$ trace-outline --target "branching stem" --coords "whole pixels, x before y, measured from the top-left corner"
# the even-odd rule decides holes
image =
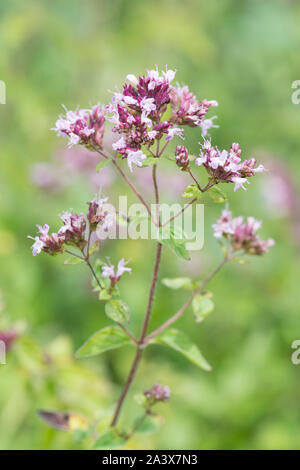
[[[171,317],[158,328],[151,333],[145,338],[145,342],[149,342],[152,339],[157,335],[161,333],[168,327],[183,315],[183,314],[191,304],[195,296],[201,293],[201,292],[210,280],[217,274],[227,261],[231,260],[227,255],[222,261],[206,278],[199,287],[195,290],[191,296],[179,310]]]
[[[116,425],[121,411],[122,406],[131,386],[137,372],[144,348],[144,341],[147,333],[147,329],[150,321],[153,304],[155,290],[157,282],[161,258],[162,244],[158,242],[157,244],[155,261],[151,283],[149,293],[147,307],[137,348],[135,356],[126,382],[119,398],[111,424],[112,428]],[[156,171],[156,165],[154,165],[152,174],[156,206],[158,209],[158,224],[160,227],[159,199],[159,195]],[[159,147],[156,151],[159,152]]]

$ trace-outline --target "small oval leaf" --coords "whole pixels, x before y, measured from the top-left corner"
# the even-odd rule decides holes
[[[119,299],[115,299],[108,301],[105,306],[105,312],[107,316],[116,322],[122,323],[127,322],[128,322],[130,317],[130,313],[128,305],[123,301]]]
[[[186,248],[186,244],[187,240],[184,233],[179,226],[174,226],[168,225],[162,228],[158,232],[158,238],[159,242],[168,247],[178,256],[186,260],[190,260],[190,256],[188,251]]]
[[[203,194],[202,193],[197,186],[193,185],[190,185],[186,187],[183,194],[182,193],[182,197],[186,198],[191,199],[197,198],[199,200],[203,198]]]
[[[217,186],[213,186],[208,192],[208,194],[212,201],[216,203],[224,203],[228,202],[228,198],[225,192],[222,190]]]
[[[109,326],[98,331],[91,336],[78,350],[75,354],[75,357],[80,358],[84,358],[94,356],[102,353],[109,350],[118,348],[125,345],[129,344],[133,344],[130,339],[122,329],[116,326]]]
[[[212,312],[214,308],[214,304],[212,300],[206,295],[196,295],[192,301],[192,305],[195,321],[199,323],[204,320],[205,317]]]
[[[163,284],[167,287],[175,290],[180,288],[184,288],[189,290],[193,290],[194,286],[192,282],[189,278],[185,277],[180,277],[176,278],[164,278],[162,281]]]

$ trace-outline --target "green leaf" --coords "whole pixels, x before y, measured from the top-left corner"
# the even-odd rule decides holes
[[[184,333],[178,330],[174,329],[170,329],[161,335],[154,338],[154,342],[168,346],[173,349],[181,353],[188,359],[196,365],[201,368],[207,371],[211,371],[211,367],[202,354],[196,345],[194,345]]]
[[[93,447],[97,450],[101,450],[108,449],[106,450],[116,449],[123,446],[126,442],[126,441],[125,437],[121,436],[115,429],[109,429],[103,433],[96,441]]]
[[[186,260],[190,259],[189,253],[185,246],[187,241],[184,234],[181,229],[177,226],[172,226],[168,225],[168,226],[161,228],[158,232],[158,240],[164,245],[168,247],[178,256]]]
[[[98,165],[97,163],[96,170],[98,172],[103,168],[111,163],[111,160],[109,159],[106,159],[102,160]]]
[[[86,261],[83,259],[78,258],[74,256],[71,256],[69,257],[64,260],[64,264],[67,265],[75,265],[80,264]]]
[[[182,197],[192,199],[197,198],[198,200],[203,198],[203,194],[202,193],[196,185],[188,185],[185,189],[183,195],[182,193]]]
[[[212,312],[214,308],[214,304],[212,300],[206,296],[204,295],[198,295],[196,296],[195,296],[192,302],[192,306],[194,314],[195,321],[199,323],[204,320],[205,317]]]
[[[131,340],[123,330],[117,326],[110,326],[102,329],[93,334],[78,350],[75,354],[75,357],[80,358],[84,358],[94,356],[102,353],[109,350],[118,348],[128,344],[132,344]]]
[[[159,428],[163,422],[163,418],[162,417],[158,415],[154,415],[150,416],[148,415],[144,416],[144,418],[142,421],[143,415],[137,417],[134,421],[133,426],[134,430],[138,425],[136,432],[146,434],[150,434],[156,432]]]
[[[193,290],[194,286],[193,282],[188,278],[186,277],[180,277],[176,278],[166,278],[162,280],[162,283],[169,288],[176,290],[176,289],[183,288],[190,290]]]
[[[217,186],[213,186],[207,193],[213,202],[218,203],[224,203],[228,202],[228,198],[225,192],[222,190]]]
[[[128,322],[130,317],[130,314],[128,305],[123,301],[118,299],[114,299],[106,303],[105,308],[105,312],[108,317],[117,322],[123,323],[124,322]]]

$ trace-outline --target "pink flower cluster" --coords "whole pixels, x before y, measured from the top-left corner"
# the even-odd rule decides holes
[[[218,220],[213,226],[214,232],[214,236],[217,238],[223,238],[229,241],[231,247],[234,253],[242,250],[245,254],[256,255],[261,255],[267,252],[269,248],[275,244],[274,240],[270,238],[265,241],[261,240],[256,231],[261,228],[261,222],[252,217],[248,217],[245,222],[242,216],[232,218],[232,213],[226,208]]]
[[[85,217],[83,213],[75,214],[69,211],[65,211],[60,217],[63,222],[63,226],[59,229],[58,234],[59,236],[64,237],[64,243],[72,245],[82,247],[85,245],[85,241],[86,221]]]
[[[234,191],[236,191],[240,188],[246,189],[244,185],[245,184],[250,182],[246,178],[251,177],[256,173],[266,171],[262,164],[256,167],[256,160],[253,158],[241,162],[241,155],[242,151],[238,143],[232,143],[229,151],[223,150],[222,151],[217,148],[212,146],[210,140],[205,140],[201,147],[200,156],[195,161],[196,165],[199,166],[203,165],[210,176],[213,182],[217,183],[222,182],[230,182],[235,183]]]
[[[176,71],[166,69],[160,73],[157,68],[137,77],[132,74],[127,75],[126,81],[121,91],[113,94],[112,103],[106,107],[102,107],[98,104],[90,110],[81,109],[74,111],[66,111],[66,115],[61,115],[56,124],[55,129],[59,135],[67,136],[69,140],[69,145],[82,144],[91,149],[102,149],[105,119],[113,123],[112,132],[118,134],[119,138],[111,145],[116,153],[127,159],[128,167],[132,173],[134,165],[140,168],[149,155],[160,157],[167,143],[176,136],[184,139],[182,126],[199,127],[204,138],[208,135],[210,128],[219,127],[213,123],[217,116],[205,118],[211,107],[219,106],[217,101],[204,99],[200,102],[187,86],[172,86]],[[212,146],[209,140],[204,140],[199,157],[195,161],[197,166],[204,166],[210,177],[208,188],[220,182],[231,182],[235,184],[235,191],[240,188],[246,189],[245,184],[249,183],[247,178],[252,177],[255,173],[264,171],[264,167],[260,165],[256,166],[256,160],[252,158],[241,163],[241,150],[239,144],[233,143],[229,150],[221,150]],[[176,164],[184,170],[188,169],[189,163],[187,148],[178,145],[175,154]],[[165,144],[159,152],[159,141],[164,138]],[[165,116],[170,105],[170,117],[165,121]],[[153,152],[151,148],[155,143],[158,144]]]
[[[89,228],[89,233],[95,231],[99,223],[103,229],[106,230],[113,224],[113,215],[104,210],[103,204],[107,201],[107,197],[102,199],[96,200],[87,203],[89,207],[87,217],[83,213],[77,214],[67,211],[60,215],[63,224],[57,233],[49,234],[49,227],[46,223],[44,226],[37,225],[39,236],[33,237],[29,236],[27,237],[35,241],[32,247],[32,254],[35,256],[43,251],[49,254],[53,255],[64,252],[64,245],[71,245],[83,250],[86,244],[86,240],[88,235],[87,230],[87,225]]]
[[[103,139],[105,118],[104,113],[104,108],[97,104],[91,110],[87,109],[80,109],[73,111],[65,109],[66,113],[65,115],[60,115],[59,119],[56,122],[56,127],[52,129],[56,131],[58,136],[68,137],[70,146],[77,144],[82,144],[92,148],[97,147],[101,148]]]
[[[49,230],[49,226],[46,224],[43,226],[37,225],[40,236],[33,237],[29,236],[27,237],[35,241],[32,247],[32,253],[34,257],[42,251],[52,255],[64,252],[63,244],[65,240],[64,236],[57,233],[48,234]]]
[[[169,401],[170,397],[170,388],[167,386],[163,386],[158,382],[156,382],[151,388],[144,391],[144,395],[148,400],[150,405],[152,405],[160,401],[165,402]]]
[[[108,115],[107,119],[114,124],[113,131],[121,135],[118,141],[113,144],[113,148],[125,158],[127,158],[130,170],[132,171],[132,163],[140,167],[146,156],[142,150],[143,145],[148,147],[152,145],[155,140],[160,140],[165,134],[167,141],[176,136],[183,138],[183,129],[175,127],[170,121],[161,121],[162,116],[166,110],[170,100],[171,82],[174,78],[176,72],[171,70],[167,70],[160,75],[158,70],[149,70],[146,75],[138,77],[138,78],[131,74],[126,77],[128,82],[123,87],[122,93],[115,93],[112,101],[112,105],[107,106]]]
[[[219,127],[213,124],[213,120],[217,117],[215,116],[210,119],[204,119],[210,107],[214,107],[218,106],[218,102],[214,100],[212,102],[205,99],[199,102],[193,93],[191,93],[187,85],[182,87],[172,87],[170,96],[171,98],[172,115],[170,121],[180,125],[187,125],[190,127],[201,127],[202,131],[202,135],[204,138],[208,134],[208,130],[213,127]]]

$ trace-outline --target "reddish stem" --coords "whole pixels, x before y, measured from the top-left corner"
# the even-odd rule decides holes
[[[138,343],[136,354],[132,365],[126,382],[119,398],[113,418],[111,424],[112,428],[116,425],[121,411],[122,406],[130,388],[135,377],[140,361],[142,357],[144,346],[144,341],[147,331],[148,326],[151,316],[155,290],[156,287],[161,257],[162,247],[161,243],[158,242],[157,245],[155,262],[149,294],[147,308],[144,320],[142,327],[141,334]],[[156,204],[158,208],[158,224],[160,224],[159,207],[159,196],[156,173],[156,165],[154,165],[152,173]]]

